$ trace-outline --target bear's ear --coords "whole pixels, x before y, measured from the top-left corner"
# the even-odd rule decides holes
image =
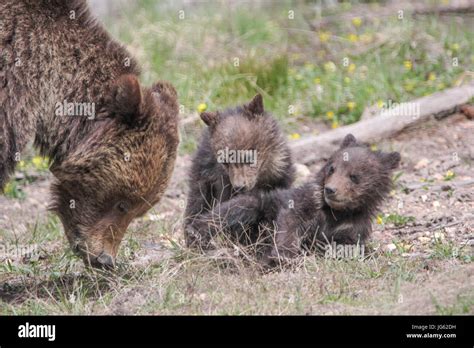
[[[352,146],[357,144],[357,141],[355,137],[351,134],[347,134],[343,140],[343,141],[340,147],[341,149]]]
[[[383,154],[382,159],[383,163],[387,168],[392,170],[397,168],[398,167],[401,160],[401,155],[397,152],[393,152],[389,153]]]
[[[261,94],[257,94],[248,104],[244,105],[245,110],[246,110],[253,115],[259,115],[264,113],[264,108],[262,95]]]
[[[219,116],[220,115],[216,112],[202,112],[200,115],[201,118],[205,124],[209,127],[213,127],[217,124]]]
[[[173,85],[166,81],[158,81],[151,86],[151,92],[155,99],[160,100],[165,104],[172,105],[177,105],[177,101],[178,97],[177,92]]]
[[[146,116],[140,112],[140,105],[142,102],[142,95],[139,82],[136,76],[131,74],[126,74],[120,76],[115,82],[112,89],[111,98],[111,110],[115,117],[119,118],[119,120],[131,126],[139,124]]]

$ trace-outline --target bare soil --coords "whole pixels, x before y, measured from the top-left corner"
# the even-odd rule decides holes
[[[125,271],[118,272],[123,276],[107,278],[105,284],[93,280],[78,261],[73,268],[63,267],[59,276],[51,277],[52,255],[61,255],[68,248],[64,236],[48,240],[40,246],[47,253],[36,262],[38,274],[6,273],[0,276],[0,312],[12,313],[19,308],[27,312],[32,312],[31,302],[42,304],[47,311],[58,313],[150,314],[217,314],[221,313],[260,314],[307,313],[312,314],[413,314],[474,313],[474,266],[472,262],[474,241],[474,122],[459,114],[412,129],[375,145],[380,149],[399,151],[403,158],[394,190],[382,209],[379,222],[374,222],[374,232],[371,244],[374,251],[370,258],[357,264],[336,262],[314,259],[304,261],[297,268],[266,274],[243,267],[220,267],[212,256],[198,256],[193,259],[179,258],[184,251],[181,223],[186,194],[186,175],[190,162],[191,155],[179,156],[170,186],[162,200],[147,216],[132,223],[124,248],[130,248],[132,241],[138,245],[123,263]],[[0,196],[0,231],[27,242],[36,225],[47,223],[48,186],[52,179],[50,173],[23,187],[27,198],[20,200]],[[79,284],[81,289],[92,287],[79,306],[59,304],[64,295],[76,294]],[[28,264],[28,260],[0,258],[0,262],[10,262],[20,267]],[[302,171],[300,176],[317,171],[323,163],[317,163]]]

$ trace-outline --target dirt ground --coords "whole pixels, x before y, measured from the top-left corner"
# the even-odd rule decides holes
[[[393,138],[375,145],[380,149],[400,151],[402,158],[401,168],[397,175],[395,187],[374,224],[372,243],[375,254],[366,265],[357,264],[354,272],[351,265],[332,264],[314,260],[297,269],[265,274],[246,270],[241,273],[208,265],[202,256],[189,267],[189,261],[176,261],[176,248],[183,250],[181,220],[185,201],[186,177],[191,155],[180,156],[170,185],[162,201],[144,218],[134,222],[128,233],[132,235],[123,248],[130,249],[132,240],[136,246],[129,260],[120,260],[144,276],[127,280],[128,272],[122,279],[112,281],[117,287],[89,295],[85,295],[80,309],[57,306],[58,296],[51,294],[41,297],[42,289],[60,288],[60,293],[75,294],[74,286],[84,270],[77,260],[72,271],[69,266],[59,269],[60,275],[50,285],[52,255],[61,255],[68,248],[62,232],[56,237],[46,239],[40,246],[47,253],[37,261],[34,275],[17,271],[29,261],[4,257],[0,261],[13,263],[17,268],[0,276],[0,312],[36,312],[31,303],[43,303],[44,310],[59,313],[75,313],[134,314],[138,313],[191,314],[221,313],[258,314],[307,313],[318,314],[413,314],[474,313],[474,267],[472,260],[474,243],[474,122],[459,114],[425,124],[418,128],[407,130]],[[0,231],[26,242],[38,224],[47,224],[48,185],[52,179],[51,174],[44,174],[31,184],[24,186],[26,197],[23,201],[0,196]],[[281,293],[274,300],[265,298],[264,294],[274,289]],[[314,173],[322,164],[318,163],[309,167],[308,173]],[[188,303],[173,297],[175,292],[189,299]],[[171,305],[165,306],[161,301],[171,295]],[[397,276],[389,272],[392,268],[403,269]],[[296,288],[301,299],[301,304],[295,302]],[[339,290],[339,297],[330,297]],[[403,268],[400,264],[417,266]],[[282,308],[283,299],[289,303]]]
[[[386,242],[395,236],[401,237],[408,243],[412,243],[414,247],[409,249],[409,254],[413,256],[420,256],[428,254],[430,250],[423,246],[427,240],[422,237],[430,237],[434,231],[445,229],[438,237],[448,239],[458,245],[470,248],[474,247],[474,174],[473,170],[474,156],[474,123],[462,115],[454,115],[441,122],[434,121],[420,128],[404,132],[395,138],[380,145],[381,148],[393,148],[402,154],[402,169],[403,174],[397,182],[398,189],[388,202],[385,210],[398,213],[405,216],[413,216],[415,221],[408,223],[404,228],[386,227],[379,227],[374,234],[375,239]]]

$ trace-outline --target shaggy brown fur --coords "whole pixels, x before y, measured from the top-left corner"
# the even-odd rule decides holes
[[[272,252],[272,258],[290,257],[300,253],[301,249],[313,251],[318,247],[327,243],[346,244],[365,244],[371,232],[371,219],[379,208],[380,204],[387,196],[392,186],[391,173],[398,167],[400,160],[399,152],[385,153],[379,151],[373,152],[366,146],[358,143],[354,137],[349,134],[345,138],[339,150],[334,153],[326,164],[319,172],[314,180],[285,194],[289,202],[294,201],[294,207],[291,203],[279,211],[276,221],[275,247]]]
[[[188,199],[185,215],[185,237],[188,246],[209,247],[211,234],[209,224],[213,217],[208,215],[213,209],[218,210],[221,204],[241,193],[248,192],[265,192],[278,188],[289,188],[293,182],[294,172],[289,149],[277,123],[273,117],[264,111],[262,96],[257,95],[252,101],[243,106],[221,112],[205,112],[200,116],[208,126],[203,135],[197,152],[194,158],[190,174]],[[232,151],[251,150],[256,152],[256,163],[229,163],[230,161],[219,161],[219,154],[226,149]],[[238,239],[254,238],[251,234],[239,234]],[[252,231],[254,227],[249,219],[248,225]]]
[[[132,219],[143,214],[159,200],[169,180],[175,161],[178,142],[177,120],[178,108],[176,90],[167,82],[158,82],[150,88],[142,88],[137,80],[138,66],[128,52],[110,37],[91,15],[85,1],[35,0],[3,0],[0,4],[2,23],[0,30],[1,55],[0,62],[0,187],[4,186],[27,142],[33,137],[42,154],[50,158],[52,171],[56,179],[52,187],[53,201],[52,208],[60,217],[70,244],[83,258],[87,264],[110,266],[114,264],[119,245],[128,226]],[[71,103],[89,103],[96,108],[92,118],[83,115],[63,116],[56,111],[64,101]]]
[[[240,195],[220,205],[212,214],[214,220],[220,220],[211,226],[215,233],[223,226],[233,228],[247,228],[248,224],[258,224],[266,230],[274,229],[274,237],[263,241],[263,249],[267,249],[264,253],[264,261],[273,264],[277,259],[293,257],[304,251],[316,251],[318,247],[328,243],[345,244],[365,243],[371,232],[371,219],[390,190],[392,184],[391,173],[399,165],[400,155],[396,152],[388,153],[374,152],[364,145],[358,143],[350,133],[345,138],[339,150],[334,153],[326,164],[311,181],[297,188],[264,192],[253,192]]]

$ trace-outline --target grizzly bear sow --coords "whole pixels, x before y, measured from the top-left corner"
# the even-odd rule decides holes
[[[265,112],[261,95],[257,95],[247,104],[221,112],[203,112],[201,117],[208,127],[204,132],[197,152],[194,157],[189,180],[189,192],[185,216],[185,236],[187,245],[193,247],[208,248],[212,234],[212,211],[218,211],[223,203],[236,196],[250,192],[265,192],[278,188],[287,188],[291,186],[294,176],[294,170],[288,145],[276,121],[269,113]],[[257,226],[249,222],[259,219],[252,215],[255,211],[249,210],[244,215],[248,217],[249,233],[237,233],[237,238],[243,240],[254,239]],[[239,220],[232,232],[238,231],[241,223],[245,224],[245,220]]]
[[[178,142],[177,121],[178,108],[176,91],[169,83],[159,82],[148,88],[141,87],[137,78],[139,72],[135,61],[121,45],[114,41],[91,15],[85,1],[37,0],[3,0],[0,4],[1,21],[0,32],[1,55],[0,62],[0,188],[4,186],[20,157],[20,153],[31,138],[42,154],[51,159],[50,169],[56,178],[52,186],[53,203],[52,208],[59,215],[72,248],[82,256],[87,265],[113,267],[119,245],[130,222],[136,217],[142,215],[159,200],[166,187],[174,166]]]

